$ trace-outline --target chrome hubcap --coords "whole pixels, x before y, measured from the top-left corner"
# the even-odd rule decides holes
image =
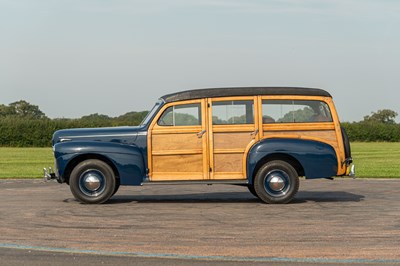
[[[86,195],[86,196],[95,197],[99,195],[104,192],[106,185],[106,180],[102,172],[99,171],[94,169],[90,169],[82,173],[79,179],[79,187],[82,193]]]
[[[285,182],[282,177],[278,176],[272,176],[272,178],[270,178],[269,185],[272,190],[277,191],[281,191],[285,186]]]
[[[280,170],[273,170],[269,172],[268,172],[264,179],[264,186],[265,190],[269,195],[274,197],[278,197],[286,195],[290,188],[291,187],[289,175],[284,171]]]
[[[84,177],[84,184],[85,188],[91,191],[93,191],[97,190],[100,186],[101,185],[99,177],[91,173]]]

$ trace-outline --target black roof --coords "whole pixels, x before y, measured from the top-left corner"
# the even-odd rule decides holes
[[[327,91],[320,89],[313,88],[293,87],[232,87],[230,88],[213,88],[201,89],[189,90],[170,94],[160,97],[166,102],[174,102],[178,101],[195,99],[219,97],[240,96],[270,95],[289,95],[312,96],[319,96],[332,97]]]

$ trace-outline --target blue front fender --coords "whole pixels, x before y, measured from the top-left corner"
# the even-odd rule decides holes
[[[131,145],[126,145],[118,143],[104,142],[90,141],[86,142],[82,141],[76,142],[67,142],[57,143],[54,147],[58,173],[58,175],[65,179],[65,175],[72,164],[81,158],[104,158],[113,164],[113,168],[116,170],[119,177],[121,185],[140,185],[144,179],[146,174],[145,168],[146,169],[142,152],[138,147]]]
[[[251,184],[256,168],[265,158],[273,158],[286,157],[295,159],[300,164],[304,171],[305,178],[328,178],[336,175],[337,173],[338,165],[336,153],[333,147],[325,143],[316,141],[300,139],[271,138],[262,140],[255,144],[250,150],[248,154],[247,169],[248,179]]]

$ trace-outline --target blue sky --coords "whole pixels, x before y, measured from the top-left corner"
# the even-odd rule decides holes
[[[159,96],[181,90],[210,87],[241,86],[293,86],[320,87],[329,91],[333,96],[342,121],[358,121],[371,112],[386,108],[400,112],[399,105],[400,91],[397,87],[400,82],[400,1],[347,0],[329,1],[301,0],[252,1],[238,0],[207,0],[203,1],[185,0],[110,1],[100,0],[0,0],[0,103],[7,104],[22,99],[37,105],[50,117],[78,117],[93,113],[99,113],[115,116],[131,111],[149,110]]]

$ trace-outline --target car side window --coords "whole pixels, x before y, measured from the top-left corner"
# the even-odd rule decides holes
[[[278,123],[302,123],[325,122],[332,122],[332,118],[330,110],[328,106],[325,102],[313,100],[263,100],[262,104],[263,120],[263,124]]]
[[[188,104],[172,106],[167,108],[163,113],[159,119],[157,123],[161,126],[188,126],[201,125],[201,107],[200,103],[196,104]]]
[[[254,124],[254,102],[251,100],[240,100],[238,101],[220,101],[212,103],[212,119],[213,125],[246,124]]]

